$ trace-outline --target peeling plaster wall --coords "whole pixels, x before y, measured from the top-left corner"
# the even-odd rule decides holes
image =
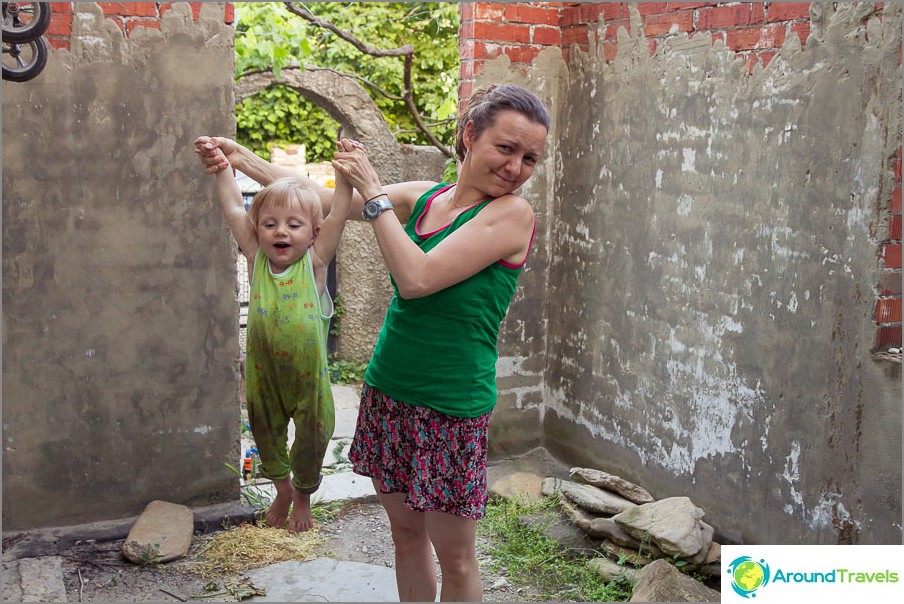
[[[187,4],[175,5],[163,17],[160,30],[139,27],[127,39],[94,3],[75,3],[70,51],[53,50],[43,74],[28,83],[3,82],[3,526],[5,530],[64,525],[135,516],[154,498],[194,506],[238,500],[238,482],[224,464],[239,458],[238,352],[235,248],[217,205],[213,178],[202,174],[191,143],[199,133],[233,132],[232,28],[223,24],[223,4],[205,4],[196,24]]]
[[[766,69],[748,75],[743,60],[706,34],[674,36],[649,55],[646,39],[619,32],[618,58],[607,64],[601,54],[574,53],[565,102],[560,106],[555,195],[551,197],[546,390],[542,417],[545,445],[564,460],[606,469],[643,485],[657,497],[689,495],[728,543],[901,543],[901,366],[885,367],[869,356],[875,327],[871,317],[878,278],[876,227],[890,197],[891,165],[901,127],[901,10],[886,3],[885,18],[861,24],[863,6],[840,3],[813,5],[813,34],[804,50],[794,35]],[[632,7],[632,32],[643,32],[636,6]]]

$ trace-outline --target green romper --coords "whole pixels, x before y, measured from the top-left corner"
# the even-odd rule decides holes
[[[334,408],[328,370],[326,341],[333,307],[328,290],[318,297],[310,250],[280,275],[272,275],[267,257],[258,249],[254,260],[248,317],[246,356],[246,394],[251,430],[260,455],[262,476],[274,480],[284,479],[291,474],[293,484],[300,492],[309,494],[317,491],[322,478],[320,472],[325,454],[334,429]],[[291,452],[287,451],[289,419],[294,420],[295,436]]]

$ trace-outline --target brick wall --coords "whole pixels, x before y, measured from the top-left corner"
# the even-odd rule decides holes
[[[531,2],[507,3],[475,3],[462,3],[460,10],[460,48],[461,60],[459,98],[462,102],[469,98],[484,63],[506,55],[515,67],[526,67],[543,49],[560,48],[567,63],[575,46],[586,52],[594,37],[606,61],[615,60],[617,49],[617,31],[622,27],[631,34],[629,5],[625,3]],[[746,60],[749,73],[758,65],[767,66],[789,36],[798,36],[803,46],[810,33],[809,2],[642,2],[636,4],[651,55],[663,39],[678,34],[711,33],[714,43],[719,40]],[[873,350],[881,351],[902,346],[901,152],[899,143],[897,155],[890,163],[894,171],[892,200],[880,221],[883,226],[877,253],[882,275],[876,287],[877,300],[875,307],[876,336]],[[876,3],[876,10],[881,19],[883,3]]]
[[[127,35],[137,27],[149,27],[155,29],[160,29],[160,19],[174,3],[170,2],[98,2],[105,16],[114,21]],[[72,30],[73,2],[51,2],[52,20],[45,37],[50,45],[55,48],[69,50],[69,38]],[[224,22],[229,23],[234,23],[234,8],[232,4],[227,2]],[[190,5],[195,21],[199,16],[202,2],[191,2]]]

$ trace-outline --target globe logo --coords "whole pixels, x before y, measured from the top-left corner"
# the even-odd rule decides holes
[[[732,561],[728,566],[727,572],[732,576],[732,587],[737,594],[745,598],[752,598],[756,597],[755,591],[767,585],[770,579],[770,569],[763,559],[758,562],[747,556],[741,556]]]

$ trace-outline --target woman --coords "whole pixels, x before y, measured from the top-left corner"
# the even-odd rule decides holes
[[[484,514],[487,500],[486,473],[488,422],[496,401],[495,370],[499,326],[506,313],[535,234],[535,215],[528,201],[514,193],[530,178],[545,149],[549,125],[548,113],[537,97],[521,87],[488,86],[475,92],[459,121],[456,144],[460,167],[457,185],[422,180],[382,186],[360,145],[336,154],[332,165],[346,176],[356,189],[352,205],[372,226],[395,290],[365,376],[356,434],[350,452],[355,472],[372,478],[378,496],[389,517],[395,549],[397,583],[401,601],[435,601],[437,580],[432,554],[434,550],[442,572],[441,601],[480,601],[482,590],[476,554],[476,523]],[[200,137],[195,145],[209,172],[226,165],[222,152],[234,166],[264,185],[285,173],[228,139]],[[326,212],[332,204],[332,190],[318,187]]]

